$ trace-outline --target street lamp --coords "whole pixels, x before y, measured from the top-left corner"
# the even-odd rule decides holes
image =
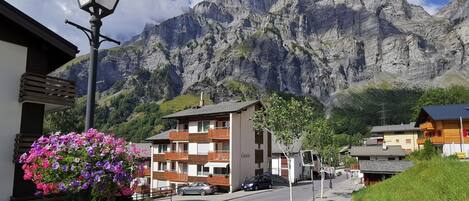
[[[66,20],[66,24],[74,26],[84,32],[88,38],[90,43],[90,62],[88,76],[88,84],[87,99],[86,116],[85,129],[87,130],[94,127],[95,100],[96,86],[97,69],[98,61],[98,50],[102,42],[107,41],[115,43],[120,45],[120,42],[107,37],[100,34],[100,29],[102,25],[101,19],[113,13],[119,1],[120,0],[78,0],[79,7],[83,10],[87,12],[91,15],[90,23],[91,25],[91,29],[89,29],[74,23]]]

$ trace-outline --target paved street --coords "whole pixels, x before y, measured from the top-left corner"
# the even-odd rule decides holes
[[[246,192],[242,191],[231,193],[203,196],[174,196],[171,200],[184,201],[221,201],[225,200],[242,201],[249,201],[253,200],[260,201],[284,201],[289,200],[289,191],[288,187],[285,187],[276,187],[273,189]],[[333,189],[329,189],[329,181],[325,180],[324,184],[325,186],[324,191],[325,199],[319,199],[320,187],[320,180],[315,180],[315,194],[318,201],[326,200],[347,201],[351,201],[351,191],[358,187],[350,180],[346,180],[345,176],[340,176],[333,180]],[[312,201],[312,190],[311,181],[304,181],[297,184],[293,187],[293,199],[296,201]],[[169,200],[169,198],[165,199],[157,199],[160,200]]]

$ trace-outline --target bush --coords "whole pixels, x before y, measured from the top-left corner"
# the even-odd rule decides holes
[[[424,144],[424,148],[420,150],[412,152],[407,158],[409,160],[411,160],[415,162],[421,161],[430,160],[433,158],[441,157],[441,153],[431,144],[430,140],[426,140]]]

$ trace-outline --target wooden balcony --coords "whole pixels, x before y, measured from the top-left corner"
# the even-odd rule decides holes
[[[188,178],[188,182],[195,182],[208,183],[208,177],[199,177],[189,176]]]
[[[417,140],[417,144],[422,145],[424,144],[427,139],[428,138],[420,138],[418,139]]]
[[[432,123],[430,122],[426,122],[421,124],[420,125],[420,129],[423,131],[431,131],[435,130],[435,129]]]
[[[208,162],[208,156],[206,155],[189,155],[188,163],[191,164],[204,164]]]
[[[452,144],[452,143],[456,144],[460,144],[461,142],[461,138],[456,136],[453,136],[449,137],[436,137],[424,138],[420,138],[416,141],[419,145],[423,145],[427,139],[430,139],[430,142],[433,144]],[[464,144],[469,144],[469,137],[465,137],[463,138]]]
[[[188,160],[188,153],[186,152],[167,152],[165,155],[165,159],[168,160],[177,161],[181,161]]]
[[[45,104],[53,109],[63,107],[67,108],[73,106],[75,101],[76,94],[75,89],[75,83],[72,81],[57,78],[48,76],[30,73],[24,73],[21,78],[19,100],[19,102],[30,102],[34,103]]]
[[[170,132],[169,136],[169,140],[174,141],[189,141],[189,135],[188,131],[172,131],[174,132]]]
[[[189,142],[206,143],[210,142],[209,141],[208,134],[204,133],[199,133],[201,134],[189,134]]]
[[[154,154],[153,157],[153,161],[156,162],[166,162],[165,155],[166,154]]]
[[[166,179],[167,180],[177,182],[186,182],[188,181],[188,177],[187,173],[180,173],[168,171],[167,170],[164,174],[164,175]]]
[[[154,171],[153,174],[153,179],[160,180],[166,180],[165,173],[166,172],[160,172]]]
[[[207,182],[212,185],[227,186],[231,185],[230,184],[229,180],[229,176],[225,175],[211,175],[207,178]]]
[[[229,132],[229,128],[218,128],[214,129],[210,129],[208,132],[208,138],[212,140],[215,139],[228,140],[230,139]]]
[[[144,168],[143,171],[143,176],[150,176],[151,174],[151,169],[149,168]]]
[[[229,162],[230,156],[230,155],[229,151],[221,151],[219,152],[209,152],[208,155],[208,161],[213,162]]]

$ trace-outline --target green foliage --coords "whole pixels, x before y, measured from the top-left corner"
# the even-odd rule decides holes
[[[45,116],[44,127],[44,133],[51,133],[60,132],[64,133],[75,132],[83,131],[85,126],[84,117],[86,110],[86,98],[78,98],[74,106],[70,109],[63,111],[53,113]]]
[[[319,118],[307,125],[307,129],[303,139],[303,148],[314,150],[323,158],[323,162],[331,166],[338,166],[339,159],[338,157],[340,148],[335,140],[336,139],[335,132],[330,121],[324,118]]]
[[[439,201],[445,200],[458,201],[465,201],[469,200],[469,192],[466,187],[469,182],[469,163],[441,158],[434,158],[434,159],[416,164],[416,166],[402,173],[382,182],[354,193],[352,201],[374,201],[397,200],[409,201],[412,200]]]
[[[426,140],[424,144],[424,148],[423,149],[412,152],[408,157],[407,155],[407,159],[416,162],[428,160],[430,160],[437,157],[441,157],[441,153],[431,144],[430,140]]]
[[[358,159],[357,161],[356,157],[347,156],[343,158],[344,166],[348,168],[349,168],[354,164],[358,163]]]
[[[179,111],[191,108],[199,105],[199,101],[200,101],[199,97],[192,95],[182,95],[180,96],[174,98],[174,99],[164,102],[160,105],[160,108],[163,113],[168,114]],[[206,104],[210,104],[211,102],[208,97],[204,97],[205,102]]]
[[[274,136],[276,141],[280,146],[288,157],[291,155],[294,143],[300,139],[310,121],[314,118],[317,112],[317,109],[308,104],[304,104],[304,102],[293,99],[285,99],[275,94],[273,94],[264,101],[264,109],[262,110],[256,111],[252,118],[253,124],[256,129],[269,131]]]
[[[237,45],[236,48],[236,49],[238,56],[241,60],[242,60],[248,59],[252,52],[254,47],[250,44],[250,40],[249,40]]]
[[[412,110],[413,112],[412,119],[416,119],[420,111],[423,106],[431,105],[450,104],[460,104],[469,103],[469,88],[462,86],[452,86],[448,88],[434,88],[426,90],[423,94],[418,100]]]
[[[259,91],[257,87],[255,85],[245,82],[234,80],[229,80],[226,82],[227,84],[228,89],[235,93],[241,94],[242,96],[241,100],[244,101],[251,100],[255,100],[258,95],[259,95]]]
[[[346,146],[358,146],[362,145],[362,139],[364,138],[361,134],[351,135],[341,134],[337,134],[335,135],[334,136],[335,142],[337,145],[341,147]]]

